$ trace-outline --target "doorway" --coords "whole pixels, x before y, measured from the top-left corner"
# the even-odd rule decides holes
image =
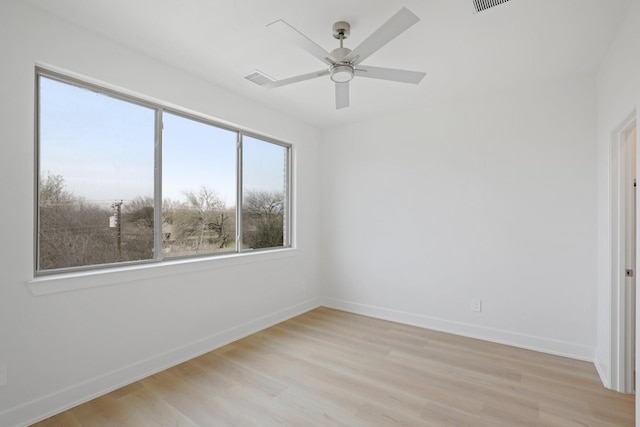
[[[635,367],[636,275],[636,156],[637,142],[636,115],[635,110],[613,135],[611,151],[611,229],[612,245],[611,250],[612,342],[611,389],[624,393],[635,393]]]

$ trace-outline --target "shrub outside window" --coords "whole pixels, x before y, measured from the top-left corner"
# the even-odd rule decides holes
[[[261,249],[290,247],[290,145],[179,112],[38,68],[37,73],[37,133],[36,274],[41,274],[107,267],[188,257],[238,253]]]

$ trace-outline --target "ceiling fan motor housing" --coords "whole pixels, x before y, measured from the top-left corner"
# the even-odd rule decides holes
[[[331,51],[331,55],[337,60],[337,62],[341,63],[344,58],[351,52],[351,49],[343,47],[339,47]]]

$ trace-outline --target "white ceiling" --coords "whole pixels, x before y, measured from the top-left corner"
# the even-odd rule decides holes
[[[198,75],[254,101],[321,128],[430,105],[466,96],[498,91],[510,87],[595,71],[602,60],[632,0],[514,0],[481,13],[474,14],[472,0],[314,0],[134,0],[27,0],[31,3],[139,51]],[[419,86],[357,77],[351,82],[351,107],[340,110],[335,109],[333,84],[328,76],[274,89],[267,89],[245,80],[244,76],[257,69],[279,79],[322,69],[324,65],[304,51],[279,39],[266,25],[278,19],[283,19],[330,52],[339,44],[332,36],[332,24],[343,19],[351,23],[351,37],[344,42],[346,47],[354,48],[404,5],[421,18],[419,22],[366,60],[363,64],[428,72]]]

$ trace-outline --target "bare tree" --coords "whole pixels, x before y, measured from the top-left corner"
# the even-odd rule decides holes
[[[228,238],[225,226],[229,216],[225,212],[225,202],[219,197],[215,191],[204,186],[203,185],[197,193],[190,191],[184,193],[186,197],[188,206],[189,212],[180,212],[178,216],[182,219],[182,232],[189,232],[196,236],[196,249],[200,248],[207,242],[215,243],[215,241],[220,242],[221,247],[227,244]],[[216,238],[210,237],[211,231],[216,232]]]
[[[39,268],[43,270],[101,264],[153,258],[155,217],[154,198],[141,196],[123,203],[118,230],[109,227],[109,217],[114,214],[107,205],[86,202],[66,189],[64,177],[49,173],[39,182]],[[212,190],[203,186],[198,192],[185,191],[186,202],[182,203],[165,200],[163,204],[162,221],[172,235],[166,244],[175,244],[184,249],[209,252],[212,244],[222,249],[233,242],[235,216],[232,210],[226,209],[224,201]]]
[[[52,175],[48,170],[46,178],[40,178],[39,185],[39,206],[47,206],[72,203],[76,200],[73,194],[69,192],[65,189],[64,178],[60,175]]]
[[[182,202],[174,201],[170,199],[164,199],[162,205],[162,218],[163,224],[173,224],[176,211],[182,207]]]
[[[243,209],[252,214],[257,214],[263,216],[273,216],[281,213],[284,205],[284,194],[280,192],[261,190],[255,190],[247,189],[243,199]]]
[[[243,200],[243,241],[253,248],[261,248],[282,246],[284,239],[284,193],[280,192],[260,190],[246,190]]]
[[[135,223],[143,227],[147,227],[153,230],[154,226],[154,201],[152,197],[144,197],[140,196],[133,200],[124,203],[124,215],[127,223]]]
[[[49,174],[39,182],[39,225],[38,256],[39,268],[43,270],[101,264],[132,260],[147,259],[153,257],[153,199],[140,197],[131,202],[124,203],[124,213],[121,219],[122,243],[122,251],[119,259],[116,252],[117,238],[114,229],[109,226],[109,217],[114,214],[109,207],[87,202],[67,190],[62,176]]]
[[[123,212],[121,220],[121,227],[123,244],[121,256],[122,260],[131,260],[148,259],[153,258],[155,212],[154,201],[153,197],[145,196],[140,196],[132,200],[123,203]]]
[[[112,211],[90,203],[86,203],[81,200],[73,200],[68,202],[48,203],[40,207],[39,220],[39,268],[43,270],[88,265],[102,264],[117,261],[114,256],[115,250],[115,242],[112,231],[109,227],[109,217]]]
[[[229,233],[233,231],[228,223],[233,221],[234,217],[233,212],[222,210],[217,212],[212,222],[208,223],[208,229],[213,230],[217,233],[218,237],[218,247],[223,248],[228,246],[230,242],[230,238]]]

